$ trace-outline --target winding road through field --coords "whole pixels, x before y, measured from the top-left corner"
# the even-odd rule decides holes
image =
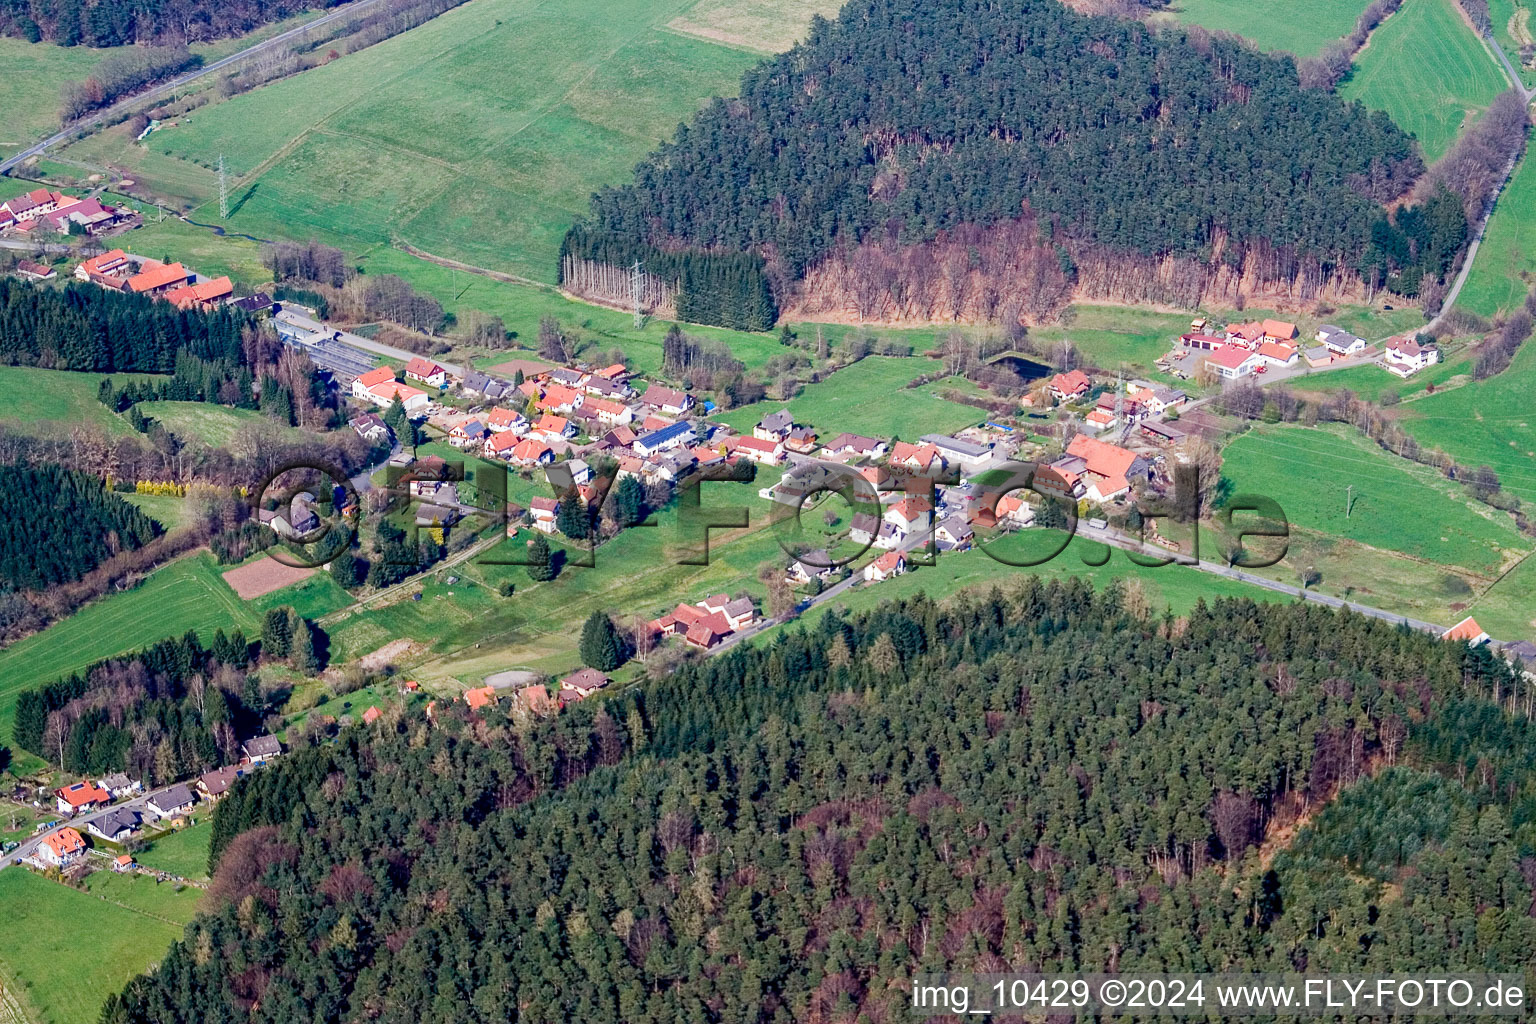
[[[190,83],[268,50],[280,47],[295,38],[316,28],[347,17],[372,7],[385,4],[389,0],[354,0],[318,18],[262,41],[238,52],[134,94],[73,123],[38,143],[0,162],[0,175],[6,174],[29,158],[39,155],[85,129],[91,128],[116,114],[122,113],[143,101],[161,98]]]

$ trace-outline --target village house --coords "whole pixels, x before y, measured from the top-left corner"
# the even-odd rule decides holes
[[[424,412],[429,404],[429,396],[425,391],[397,382],[393,368],[385,366],[373,369],[357,377],[352,384],[353,396],[387,409],[397,396],[408,413]]]
[[[109,774],[98,780],[99,787],[107,791],[113,799],[125,799],[142,791],[142,784],[125,773],[118,772]]]
[[[662,412],[674,416],[683,416],[695,406],[695,400],[692,395],[656,384],[652,384],[641,399],[642,403],[656,408]]]
[[[888,462],[891,467],[903,469],[914,474],[926,476],[942,472],[946,464],[944,457],[938,448],[929,443],[920,445],[897,441],[892,446]]]
[[[542,397],[537,404],[541,410],[548,413],[567,414],[581,405],[585,399],[585,394],[571,387],[551,383],[545,389]]]
[[[1127,386],[1127,391],[1145,406],[1148,413],[1152,415],[1161,415],[1170,409],[1184,404],[1187,399],[1186,393],[1180,390],[1145,380],[1131,380]]]
[[[1101,397],[1100,403],[1084,417],[1084,428],[1096,432],[1101,432],[1110,428],[1120,421],[1114,410],[1112,395],[1109,406],[1105,406]]]
[[[1227,337],[1210,333],[1195,332],[1182,334],[1179,338],[1180,344],[1191,351],[1210,351],[1229,343]]]
[[[165,264],[152,260],[144,260],[138,273],[128,278],[126,287],[129,291],[142,294],[157,295],[168,292],[186,283],[195,276],[180,263]]]
[[[87,832],[101,839],[121,844],[131,838],[141,828],[142,818],[139,812],[125,808],[116,808],[85,822]]]
[[[559,682],[561,700],[583,699],[610,684],[610,678],[598,670],[588,667],[584,667],[562,678]]]
[[[1321,325],[1315,336],[1315,340],[1321,343],[1333,357],[1343,357],[1357,354],[1367,347],[1366,341],[1338,327],[1331,325]]]
[[[384,443],[390,439],[391,433],[389,428],[378,414],[369,412],[350,419],[349,424],[358,436],[371,443],[376,444]]]
[[[1447,641],[1454,642],[1463,641],[1474,647],[1488,643],[1491,639],[1490,635],[1480,627],[1474,618],[1468,616],[1444,632],[1441,638]]]
[[[463,391],[469,394],[482,395],[490,401],[499,401],[513,388],[510,383],[491,376],[466,365],[460,385]]]
[[[216,803],[223,798],[236,780],[246,774],[239,765],[231,765],[207,772],[200,776],[195,785],[198,794],[210,803]]]
[[[755,425],[753,432],[753,437],[760,440],[776,442],[782,442],[786,440],[795,424],[791,413],[786,409],[782,409],[766,416]]]
[[[1264,361],[1263,365],[1275,367],[1289,367],[1294,365],[1298,362],[1299,356],[1298,350],[1291,344],[1279,342],[1265,341],[1258,346],[1255,353]]]
[[[192,810],[196,802],[196,798],[191,790],[184,784],[177,783],[163,792],[155,794],[148,798],[147,804],[149,811],[162,821],[183,816]]]
[[[995,516],[998,522],[1017,527],[1027,527],[1032,525],[1035,517],[1033,508],[1018,492],[1011,492],[998,499],[995,509]]]
[[[756,463],[768,465],[776,465],[783,460],[784,447],[781,441],[762,440],[756,437],[740,437],[733,439],[730,443],[732,453]]]
[[[1091,379],[1080,370],[1075,369],[1065,373],[1054,375],[1047,386],[1049,394],[1058,403],[1071,402],[1085,395],[1091,390],[1092,384]]]
[[[515,411],[501,408],[491,409],[484,419],[488,431],[492,433],[511,432],[520,435],[526,432],[529,426],[529,421],[522,415]]]
[[[275,736],[264,735],[247,740],[242,746],[242,753],[245,760],[254,765],[260,766],[281,755],[282,751],[281,744]]]
[[[71,827],[65,827],[45,837],[38,849],[37,856],[44,864],[63,869],[86,855],[86,844],[79,832]]]
[[[200,309],[204,310],[211,309],[233,296],[233,286],[227,275],[217,278],[183,285],[165,293],[162,298],[183,310]]]
[[[1096,502],[1107,502],[1127,494],[1132,480],[1147,478],[1150,466],[1146,459],[1126,449],[1082,435],[1073,438],[1066,451],[1066,458],[1081,461],[1081,469],[1069,466],[1083,478],[1085,485],[1085,496]]]
[[[56,790],[56,808],[59,814],[76,814],[91,811],[109,804],[112,798],[108,791],[89,781],[81,781]]]
[[[1032,487],[1043,496],[1078,501],[1086,495],[1087,487],[1081,476],[1086,467],[1086,461],[1069,455],[1064,455],[1051,463],[1038,466]]]
[[[698,437],[691,424],[684,420],[638,436],[632,445],[637,454],[644,456],[681,447],[692,445]]]
[[[814,428],[797,425],[790,430],[785,446],[789,450],[801,454],[810,454],[818,448],[818,435]]]
[[[1255,351],[1238,345],[1227,345],[1211,351],[1205,360],[1219,376],[1229,380],[1234,380],[1252,373],[1259,367],[1265,365],[1265,358]]]
[[[815,580],[828,580],[833,575],[832,560],[828,551],[823,548],[809,551],[798,557],[792,558],[786,572],[786,580],[795,585],[806,585]]]
[[[971,442],[940,434],[926,434],[919,439],[923,442],[935,448],[948,464],[957,464],[964,473],[973,474],[981,471],[991,464],[993,456],[993,445]]]
[[[233,299],[227,304],[239,311],[253,315],[262,315],[272,312],[274,303],[270,295],[264,292],[258,291],[249,296]]]
[[[885,442],[865,436],[845,432],[836,436],[824,446],[827,454],[834,456],[849,456],[869,458],[879,458],[887,452],[887,446]]]
[[[537,438],[530,437],[519,440],[513,447],[507,457],[510,462],[516,465],[528,467],[551,464],[555,458],[554,449],[546,442]]]
[[[443,388],[448,382],[448,375],[446,369],[432,361],[419,356],[409,359],[404,368],[404,375],[409,380],[414,380],[433,388]]]
[[[477,419],[472,419],[454,426],[448,436],[448,443],[453,447],[459,449],[479,447],[483,448],[486,440],[489,436],[489,432],[484,423]]]
[[[569,388],[576,388],[581,386],[587,375],[584,371],[570,367],[558,367],[546,373],[546,381],[551,384]]]
[[[849,539],[853,542],[860,545],[867,545],[873,542],[879,530],[881,519],[869,513],[856,513],[852,518],[849,531]]]
[[[515,433],[511,431],[502,431],[488,435],[483,445],[483,451],[486,457],[510,460],[513,456],[513,452],[522,439]]]
[[[552,443],[563,441],[576,436],[576,428],[567,418],[550,413],[546,413],[535,422],[529,431],[530,438],[536,436]]]
[[[632,422],[635,414],[629,407],[621,402],[605,398],[590,397],[583,402],[583,411],[592,413],[600,424],[606,427],[623,426]]]
[[[940,522],[935,531],[935,539],[941,551],[949,551],[966,550],[973,544],[974,533],[970,524],[963,516],[951,515]]]
[[[487,685],[482,687],[467,689],[462,696],[465,703],[471,710],[477,711],[494,705],[497,700],[495,688]]]
[[[868,583],[881,582],[894,576],[903,574],[906,570],[906,561],[904,555],[897,551],[888,551],[863,568],[863,577]]]
[[[134,265],[120,248],[86,259],[76,266],[74,276],[80,280],[120,291],[125,287],[127,279],[134,273]]]
[[[16,267],[17,272],[23,276],[35,280],[50,280],[57,276],[53,268],[30,260],[22,259],[17,262]]]
[[[371,725],[382,716],[382,712],[375,704],[364,711],[361,717],[364,725]]]
[[[542,496],[534,496],[530,502],[530,511],[531,525],[542,533],[553,535],[556,531],[556,523],[560,506],[560,502],[556,499]]]
[[[884,518],[886,522],[895,527],[905,535],[917,530],[926,530],[930,524],[932,516],[932,507],[926,498],[919,496],[909,496],[892,505],[885,513]]]
[[[1405,378],[1439,361],[1439,351],[1435,346],[1421,345],[1414,339],[1406,337],[1398,337],[1390,340],[1386,345],[1381,364],[1384,368],[1396,375]]]

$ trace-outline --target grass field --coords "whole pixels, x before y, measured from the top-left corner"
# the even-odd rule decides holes
[[[212,832],[211,815],[195,825],[172,832],[154,840],[135,855],[135,860],[143,866],[193,880],[206,879]]]
[[[126,420],[101,404],[96,397],[101,380],[107,376],[122,385],[133,379],[151,378],[146,374],[105,374],[41,369],[30,367],[0,366],[0,393],[6,397],[0,421],[22,432],[35,433],[44,423],[64,432],[77,425],[95,426],[112,434],[131,434],[133,429]]]
[[[1489,465],[1499,474],[1504,489],[1520,498],[1525,503],[1536,502],[1536,410],[1531,403],[1531,381],[1536,378],[1536,345],[1528,342],[1521,348],[1509,368],[1497,376],[1405,404],[1401,410],[1401,424],[1422,443],[1446,451],[1460,463],[1472,466]]]
[[[903,388],[913,379],[938,367],[938,362],[926,359],[870,356],[816,383],[808,385],[787,405],[799,423],[816,427],[825,439],[845,431],[883,439],[899,435],[910,441],[925,433],[946,433],[984,420],[984,411],[943,399],[930,392]],[[753,425],[766,415],[786,406],[784,402],[767,401],[745,406],[714,418],[748,434]]]
[[[1360,100],[1369,108],[1387,111],[1401,128],[1417,136],[1427,161],[1440,158],[1463,125],[1476,117],[1507,84],[1504,74],[1454,6],[1455,0],[1410,0],[1374,32],[1366,48],[1359,54],[1353,75],[1338,90],[1345,98]]]
[[[1279,503],[1291,524],[1439,564],[1462,567],[1491,579],[1515,555],[1530,551],[1530,542],[1519,535],[1508,516],[1478,504],[1435,471],[1389,455],[1348,428],[1327,429],[1277,426],[1255,428],[1233,440],[1223,451],[1223,476],[1232,482],[1234,492],[1263,494]],[[1346,485],[1353,484],[1353,501],[1346,516]]]
[[[169,885],[156,888],[153,879],[101,878],[93,875],[92,893],[80,892],[23,869],[11,868],[0,873],[0,963],[20,985],[23,999],[38,1011],[46,1024],[73,1024],[96,1020],[107,995],[120,991],[129,979],[155,964],[191,919],[196,890],[176,894]]]
[[[1470,376],[1471,362],[1469,354],[1464,350],[1404,380],[1375,365],[1356,366],[1337,370],[1319,370],[1294,379],[1289,383],[1292,389],[1301,392],[1334,392],[1346,389],[1367,400],[1379,402],[1385,393],[1394,392],[1402,399],[1422,395],[1430,384],[1438,388],[1450,383],[1461,383]]]
[[[1471,271],[1457,300],[1457,305],[1485,316],[1512,310],[1524,302],[1536,265],[1536,161],[1528,149],[1507,186],[1498,199]]]
[[[1242,35],[1266,50],[1284,50],[1303,57],[1316,55],[1326,46],[1351,32],[1359,15],[1367,5],[1366,0],[1176,0],[1169,11],[1179,22]]]
[[[167,401],[140,403],[138,407],[143,414],[160,423],[186,442],[216,448],[227,448],[242,429],[252,426],[274,429],[279,435],[296,440],[311,435],[297,428],[277,427],[272,419],[255,410],[233,408],[200,402]]]
[[[698,0],[692,6],[667,24],[668,29],[720,43],[765,53],[782,52],[804,38],[812,17],[818,14],[831,20],[842,6],[842,0]]]
[[[98,660],[134,650],[167,636],[178,636],[190,628],[211,636],[216,628],[243,628],[250,637],[259,630],[259,616],[253,606],[240,601],[218,575],[222,570],[206,552],[179,559],[154,573],[137,588],[99,600],[72,616],[0,652],[0,736],[9,737],[16,693],[85,667]]]
[[[219,221],[210,173],[222,153],[236,180],[229,227],[262,238],[314,236],[356,250],[398,238],[433,253],[552,282],[559,241],[597,187],[625,179],[634,164],[711,96],[733,94],[741,73],[759,58],[753,53],[665,30],[681,6],[673,0],[577,0],[552,11],[529,0],[484,0],[449,11],[417,29],[286,80],[198,110],[146,139],[147,150],[120,140],[86,142],[81,158],[127,168],[148,188],[200,201],[194,220]],[[149,153],[187,165],[184,173]]]
[[[183,498],[172,495],[158,495],[131,493],[120,493],[119,497],[137,507],[168,530],[173,530],[187,524],[194,516],[191,502]]]

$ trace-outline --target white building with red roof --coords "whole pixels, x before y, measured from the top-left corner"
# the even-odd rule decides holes
[[[447,384],[448,378],[447,371],[441,366],[430,360],[417,356],[408,361],[404,369],[404,375],[409,380],[414,380],[435,388],[440,388]]]

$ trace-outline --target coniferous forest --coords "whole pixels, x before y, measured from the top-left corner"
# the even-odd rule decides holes
[[[0,362],[84,371],[172,373],[176,368],[178,355],[183,352],[204,360],[226,360],[234,366],[243,362],[242,331],[250,319],[227,305],[210,312],[183,309],[148,296],[118,292],[79,282],[71,282],[61,289],[39,288],[14,278],[0,278]]]
[[[1116,588],[1033,580],[940,606],[920,596],[851,618],[834,613],[765,645],[690,664],[667,679],[539,721],[439,702],[434,720],[408,709],[240,781],[216,810],[210,906],[158,965],[105,1006],[105,1023],[206,1024],[370,1019],[383,1022],[900,1020],[915,970],[1310,971],[1521,970],[1534,947],[1536,730],[1497,705],[1527,683],[1493,655],[1343,611],[1225,599],[1178,619],[1147,617]]]
[[[713,323],[765,327],[772,305],[761,298],[769,282],[780,310],[797,284],[830,259],[853,266],[849,290],[957,289],[956,278],[985,267],[988,241],[965,233],[1020,222],[1029,228],[996,272],[1049,277],[1035,288],[1056,291],[1089,273],[1100,291],[1117,287],[1102,262],[1134,265],[1151,290],[1187,298],[1188,282],[1158,278],[1158,261],[1177,256],[1207,282],[1219,273],[1301,293],[1387,284],[1413,295],[1424,278],[1441,278],[1465,239],[1466,224],[1452,196],[1429,211],[1387,214],[1384,204],[1402,197],[1424,169],[1417,145],[1386,116],[1323,90],[1301,88],[1292,58],[1258,53],[1239,41],[1198,30],[1151,30],[1136,21],[1082,15],[1055,0],[994,4],[982,0],[851,0],[834,22],[814,21],[806,42],[745,74],[739,99],[715,100],[637,169],[632,183],[594,195],[591,217],[568,235],[565,251],[625,266],[633,258],[680,282],[679,316],[696,281],[710,282],[694,312]],[[893,270],[862,249],[911,246],[959,238],[947,283]]]
[[[0,465],[0,588],[38,590],[77,579],[117,552],[138,549],[161,533],[159,526],[136,507],[108,490],[100,478],[54,465]]]

